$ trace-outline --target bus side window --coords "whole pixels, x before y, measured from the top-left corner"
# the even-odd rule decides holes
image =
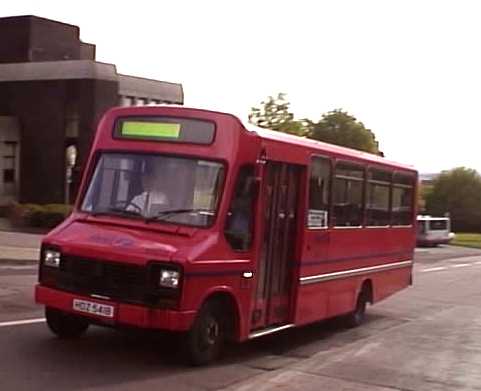
[[[356,164],[344,162],[341,162],[336,165],[335,179],[333,185],[333,210],[335,222],[334,225],[338,227],[357,227],[362,226],[363,222],[364,196],[363,198],[364,186],[364,167]]]
[[[391,224],[395,226],[404,226],[413,224],[414,201],[414,190],[415,176],[413,175],[395,173],[393,182],[392,205],[392,220]]]
[[[224,231],[225,236],[231,247],[237,251],[245,251],[250,248],[252,240],[253,203],[256,195],[256,190],[255,169],[253,165],[247,165],[240,168],[238,175],[225,226]]]
[[[390,193],[391,189],[392,173],[388,171],[379,170],[371,167],[368,171],[367,194],[366,208],[367,216],[367,226],[388,226],[390,223]]]
[[[309,184],[309,209],[307,219],[307,224],[308,228],[324,228],[328,226],[329,216],[329,200],[331,184],[331,164],[328,159],[319,157],[313,157],[311,161]]]

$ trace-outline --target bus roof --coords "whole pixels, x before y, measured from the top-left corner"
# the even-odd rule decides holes
[[[429,220],[440,220],[438,221],[444,220],[448,220],[451,218],[447,217],[435,217],[428,215],[418,215],[417,218],[418,221]]]
[[[354,158],[379,164],[393,166],[412,171],[416,171],[414,167],[409,165],[403,164],[389,160],[383,157],[369,153],[316,140],[305,137],[298,136],[282,132],[275,131],[258,127],[251,124],[243,124],[248,131],[254,132],[264,139],[274,141],[298,145],[329,153],[342,155],[350,158]]]
[[[188,107],[180,105],[164,105],[145,106],[139,106],[138,109],[145,109],[147,107],[160,107],[169,109],[180,110],[193,113],[191,114],[204,112],[214,114],[218,114],[231,117],[237,121],[249,132],[258,135],[261,139],[308,148],[320,153],[324,152],[335,155],[341,155],[348,158],[358,159],[360,160],[403,169],[411,171],[417,171],[413,166],[392,161],[380,156],[365,152],[353,149],[290,134],[262,128],[243,121],[236,115],[226,112],[201,108]],[[124,109],[130,112],[137,107],[126,107],[124,108],[114,108],[113,110],[118,116]]]

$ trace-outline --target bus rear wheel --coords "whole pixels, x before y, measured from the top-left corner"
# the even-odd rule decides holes
[[[215,305],[215,303],[206,303],[201,309],[192,327],[188,333],[185,343],[185,347],[186,353],[191,364],[196,366],[205,365],[217,359],[221,352],[225,339],[225,323],[221,314],[220,307]]]
[[[355,309],[345,317],[345,321],[346,327],[351,328],[358,327],[364,322],[365,318],[366,309],[368,301],[368,297],[366,291],[362,290],[359,294],[357,300]]]
[[[89,326],[89,322],[86,320],[81,318],[53,308],[47,307],[45,310],[46,319],[48,327],[54,334],[60,338],[67,339],[71,339],[79,337],[86,332]]]

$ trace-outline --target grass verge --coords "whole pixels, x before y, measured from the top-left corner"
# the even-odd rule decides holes
[[[454,240],[452,240],[450,244],[458,246],[477,248],[481,249],[481,234],[479,233],[456,233]]]

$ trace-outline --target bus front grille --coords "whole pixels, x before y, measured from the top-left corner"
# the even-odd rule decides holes
[[[55,287],[62,290],[83,295],[95,295],[104,296],[122,302],[146,304],[155,304],[155,298],[158,297],[149,285],[147,268],[143,266],[115,263],[77,257],[73,256],[63,255],[55,283]]]

